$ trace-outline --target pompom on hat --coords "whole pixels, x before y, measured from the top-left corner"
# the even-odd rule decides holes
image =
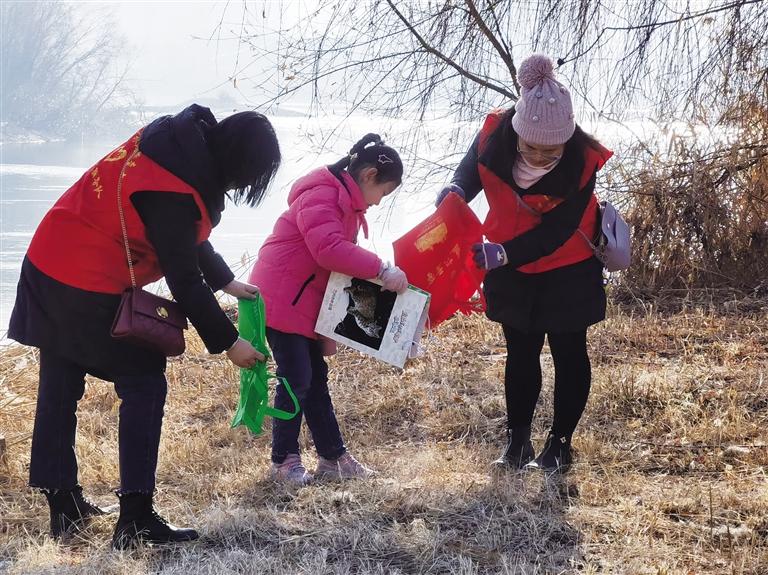
[[[512,118],[512,125],[516,133],[528,143],[539,145],[557,145],[566,143],[575,132],[575,123],[571,98],[568,89],[555,79],[553,63],[548,56],[541,54],[532,54],[521,63],[518,70],[518,80],[521,86],[521,96],[515,106],[515,113]]]

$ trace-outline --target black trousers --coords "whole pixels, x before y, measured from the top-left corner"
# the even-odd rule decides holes
[[[542,384],[540,356],[546,334],[548,340],[555,368],[553,433],[559,437],[572,435],[583,413],[589,396],[591,381],[591,368],[586,345],[586,330],[566,333],[524,333],[505,325],[503,327],[507,349],[507,359],[505,373],[505,390],[507,409],[507,421],[509,429],[531,425]]]
[[[323,356],[319,342],[301,335],[282,332],[268,327],[266,333],[277,367],[276,374],[286,379],[291,387],[299,403],[300,411],[295,417],[289,420],[274,419],[272,423],[272,462],[282,463],[288,454],[299,454],[299,440],[302,418],[306,419],[317,452],[321,457],[332,460],[337,459],[346,451],[334,410],[328,387],[328,368]],[[293,402],[282,384],[276,387],[274,407],[288,411],[293,411]]]
[[[41,349],[40,360],[39,389],[32,442],[30,469],[30,486],[47,489],[72,489],[78,482],[78,467],[75,451],[77,420],[77,406],[84,393],[86,368]],[[120,489],[122,493],[153,493],[155,486],[155,475],[167,387],[167,382],[163,371],[152,375],[116,376],[114,382],[116,392],[121,401],[119,412],[119,445]]]

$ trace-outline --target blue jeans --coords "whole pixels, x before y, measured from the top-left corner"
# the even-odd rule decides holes
[[[272,430],[272,462],[282,463],[288,454],[299,453],[299,438],[302,416],[305,418],[313,439],[318,455],[326,459],[335,460],[346,451],[334,411],[328,387],[328,368],[322,354],[319,342],[301,335],[287,333],[267,328],[267,338],[277,366],[277,375],[286,379],[296,396],[301,410],[292,420],[273,419]],[[292,412],[293,404],[283,385],[277,385],[274,406]]]
[[[30,486],[48,489],[73,489],[78,482],[78,467],[75,452],[78,401],[83,397],[87,369],[52,353],[40,350],[39,388],[32,442],[30,469]],[[114,383],[116,392],[121,401],[119,412],[119,443],[120,489],[121,493],[153,493],[155,486],[155,476],[167,385],[164,373],[135,376],[115,376]]]

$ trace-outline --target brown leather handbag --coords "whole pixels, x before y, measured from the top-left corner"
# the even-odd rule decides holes
[[[118,209],[132,286],[124,291],[111,330],[111,337],[161,353],[168,357],[181,355],[185,349],[184,331],[188,326],[187,320],[178,303],[161,297],[137,287],[127,233],[121,197],[121,189],[126,167],[132,159],[136,152],[128,157],[122,168],[117,187]]]

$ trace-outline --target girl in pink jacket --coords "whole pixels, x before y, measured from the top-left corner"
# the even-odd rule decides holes
[[[287,379],[298,399],[301,411],[292,421],[273,420],[272,475],[277,480],[303,485],[314,479],[301,463],[298,439],[303,415],[310,430],[319,458],[315,476],[332,479],[370,476],[372,471],[358,462],[346,450],[334,412],[328,388],[328,369],[320,342],[314,329],[330,273],[334,271],[363,279],[381,278],[385,290],[404,292],[409,284],[403,271],[382,262],[379,257],[357,245],[356,238],[361,226],[367,238],[366,209],[394,191],[401,183],[403,166],[397,151],[383,144],[378,134],[368,134],[353,146],[348,156],[333,165],[317,169],[302,177],[293,185],[288,198],[289,207],[276,222],[273,232],[263,245],[250,276],[250,282],[258,286],[266,306],[267,338],[277,365],[277,375]],[[290,410],[293,404],[283,386],[278,384],[275,399],[275,408]]]

